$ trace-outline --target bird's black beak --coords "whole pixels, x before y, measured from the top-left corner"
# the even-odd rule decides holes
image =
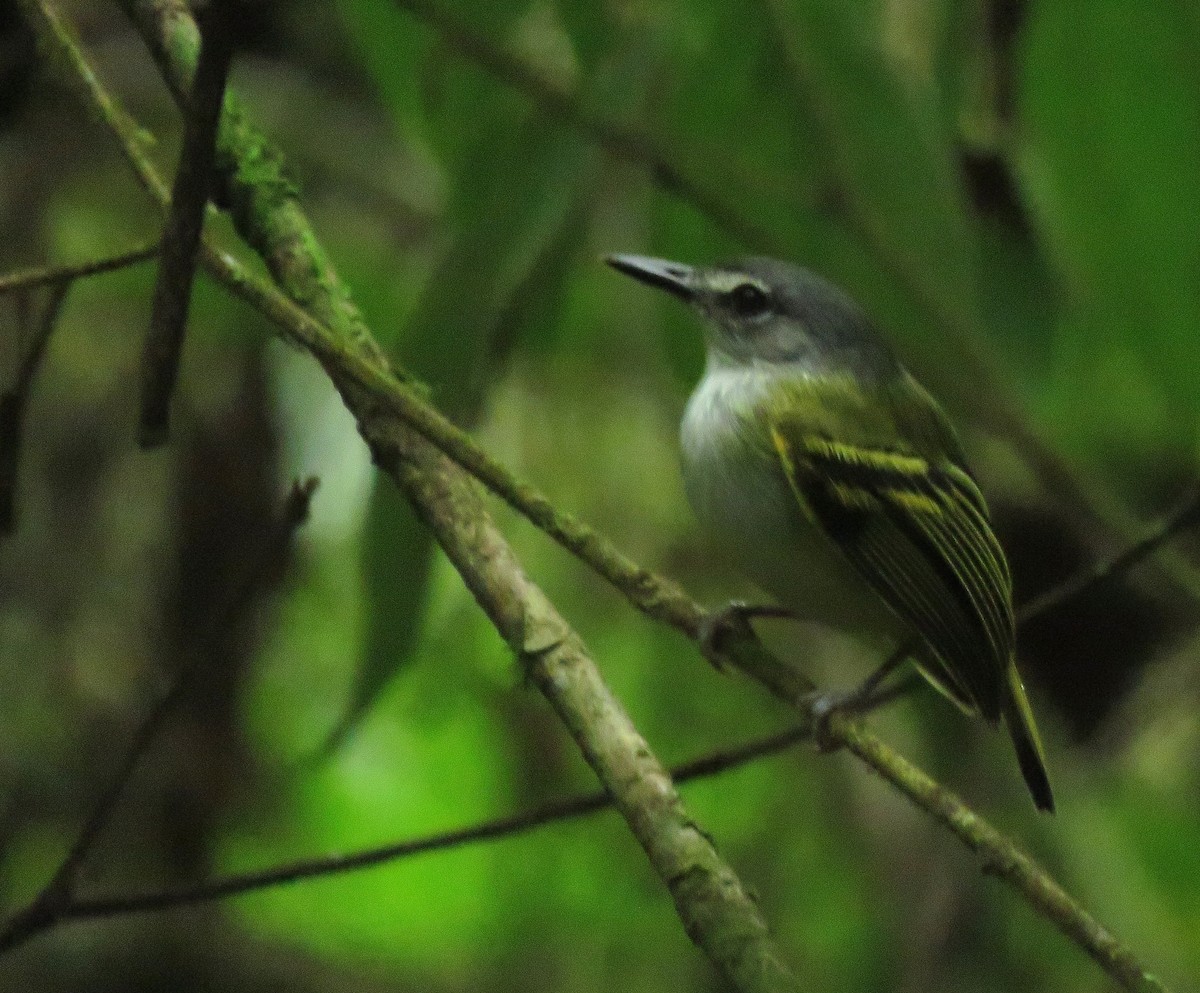
[[[694,300],[696,296],[696,272],[691,266],[666,260],[642,256],[625,254],[606,256],[605,261],[616,270],[649,285],[662,289],[687,302]]]

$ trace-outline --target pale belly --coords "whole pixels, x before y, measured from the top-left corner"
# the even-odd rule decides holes
[[[773,453],[735,436],[731,419],[715,415],[714,405],[723,402],[720,381],[699,389],[690,401],[681,426],[681,446],[685,489],[695,514],[733,566],[801,620],[821,623],[884,645],[901,639],[906,628],[823,533],[803,514]]]

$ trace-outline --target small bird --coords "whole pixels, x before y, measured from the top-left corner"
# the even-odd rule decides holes
[[[623,253],[606,258],[612,268],[686,301],[705,321],[707,351],[706,371],[688,401],[681,425],[682,475],[692,509],[747,576],[778,600],[789,614],[896,644],[913,641],[912,661],[923,675],[962,710],[1007,726],[1027,786],[1038,809],[1053,812],[1054,802],[1038,731],[1015,663],[1011,573],[990,523],[988,509],[946,415],[928,392],[904,369],[862,310],[838,288],[800,266],[765,258],[749,258],[708,268]]]

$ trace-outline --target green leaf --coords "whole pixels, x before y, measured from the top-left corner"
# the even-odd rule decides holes
[[[452,240],[442,255],[426,285],[401,341],[402,362],[433,387],[435,400],[449,414],[467,423],[473,416],[495,370],[486,357],[493,353],[494,336],[507,316],[511,319],[514,299],[543,259],[547,246],[555,243],[567,218],[573,216],[593,161],[592,154],[575,133],[533,117],[501,142],[488,140],[477,152],[487,163],[467,162],[459,196],[462,205]],[[550,272],[538,268],[543,294],[555,290]],[[509,324],[504,324],[507,337],[518,332]],[[558,281],[565,277],[565,269],[558,268]]]
[[[433,44],[432,32],[422,26],[415,25],[398,10],[395,5],[384,0],[338,0],[337,6],[348,31],[357,48],[360,60],[377,88],[382,101],[402,125],[415,126],[421,117],[422,95],[420,72],[415,71]]]
[[[1189,444],[1196,426],[1195,370],[1200,362],[1200,337],[1195,332],[1200,306],[1200,185],[1200,88],[1181,83],[1194,78],[1195,53],[1200,37],[1195,18],[1176,4],[1089,3],[1069,1],[1036,5],[1024,36],[1019,115],[1027,139],[1021,151],[1021,173],[1040,230],[1070,297],[1056,337],[1056,374],[1073,446],[1096,455],[1108,450],[1107,425],[1121,422],[1138,449]],[[1146,391],[1141,404],[1126,407],[1127,391],[1115,390],[1120,382],[1140,382]],[[1162,437],[1163,418],[1141,413],[1169,410],[1174,437]],[[1121,394],[1120,409],[1105,399]]]
[[[450,99],[421,112],[457,137],[439,142],[438,153],[448,178],[448,237],[435,260],[398,343],[401,363],[432,387],[435,403],[462,424],[472,424],[502,364],[530,326],[546,330],[558,309],[586,219],[597,154],[579,133],[544,119],[537,111],[483,77],[488,87],[474,99]],[[365,569],[370,601],[364,654],[340,736],[353,727],[408,658],[414,646],[433,547],[427,532],[398,506],[392,495],[377,491],[365,539]],[[523,25],[525,44],[542,44],[556,30],[552,24]],[[477,82],[462,82],[462,69],[450,73],[449,87],[461,98]],[[612,77],[600,72],[594,86],[612,86]]]
[[[676,9],[669,35],[671,74],[656,101],[658,127],[676,150],[675,157],[706,190],[711,191],[752,225],[771,233],[776,242],[787,243],[795,237],[795,225],[804,223],[817,206],[823,191],[814,167],[818,152],[811,128],[794,120],[795,104],[783,78],[770,24],[735,4],[706,2]],[[731,242],[729,232],[718,229],[706,237],[724,242],[722,253],[764,250],[765,246]]]
[[[454,157],[476,144],[484,133],[498,134],[523,112],[524,101],[466,60],[457,58],[432,28],[408,14],[391,0],[339,0],[339,9],[364,64],[382,98],[406,139],[423,139],[431,148]],[[486,5],[443,3],[448,14],[492,38],[504,39],[520,9],[508,4]]]
[[[379,476],[372,492],[363,533],[363,578],[365,629],[352,691],[345,710],[322,747],[323,755],[337,751],[370,709],[396,672],[409,660],[421,633],[434,552],[432,536],[391,481]]]
[[[874,263],[924,307],[945,310],[971,322],[976,308],[974,270],[977,249],[959,177],[953,143],[939,94],[931,82],[920,83],[902,76],[887,54],[870,6],[824,1],[794,6],[769,0],[764,4],[778,15],[780,35],[777,40],[799,102],[821,147],[824,168],[849,226]],[[927,347],[928,331],[913,346]]]
[[[509,155],[495,157],[491,188],[480,197],[476,214],[461,228],[428,281],[401,342],[403,364],[433,386],[435,400],[444,411],[464,424],[473,423],[504,354],[529,320],[545,310],[558,291],[568,269],[552,250],[546,261],[543,249],[561,244],[564,227],[579,224],[570,194],[577,189],[578,177],[573,174],[585,163],[577,144],[561,132],[542,127],[536,135],[524,135]],[[339,725],[338,739],[366,714],[384,687],[406,663],[415,644],[433,550],[432,539],[387,483],[376,488],[364,540],[364,566],[369,605],[364,651],[345,720]],[[540,168],[524,169],[529,156],[540,160]]]

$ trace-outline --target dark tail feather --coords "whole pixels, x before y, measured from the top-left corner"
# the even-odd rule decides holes
[[[1021,771],[1037,808],[1048,813],[1053,813],[1055,808],[1053,795],[1044,761],[1036,742],[1024,728],[1009,727]]]
[[[1054,813],[1054,799],[1046,767],[1044,751],[1037,731],[1032,712],[1015,664],[1010,663],[1008,675],[1009,692],[1004,702],[1004,716],[1024,779],[1038,809],[1050,813]]]

